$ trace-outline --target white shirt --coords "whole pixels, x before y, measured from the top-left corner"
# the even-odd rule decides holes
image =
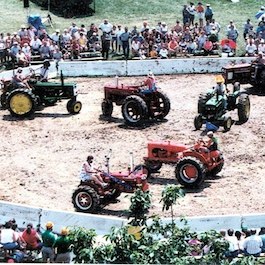
[[[80,174],[80,179],[83,181],[90,180],[92,176],[92,172],[94,171],[93,165],[88,163],[89,162],[85,162],[82,166]]]
[[[253,235],[248,237],[244,240],[243,245],[244,248],[248,254],[256,254],[260,252],[261,252],[262,246],[263,246],[261,237],[256,235]]]
[[[5,228],[1,230],[1,243],[3,244],[7,243],[11,243],[14,242],[14,232],[11,228],[7,229]]]

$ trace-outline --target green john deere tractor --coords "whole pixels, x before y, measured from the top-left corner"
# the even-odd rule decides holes
[[[63,76],[61,73],[61,82],[40,82],[35,76],[29,80],[30,89],[23,87],[15,87],[11,80],[2,81],[1,84],[2,93],[1,96],[1,103],[2,109],[8,109],[12,116],[19,117],[24,117],[29,116],[35,112],[37,108],[41,106],[44,107],[54,105],[57,101],[61,100],[68,99],[66,107],[67,111],[71,114],[75,114],[79,113],[82,107],[82,103],[79,101],[77,101],[77,96],[78,92],[76,83],[68,83],[64,82]]]
[[[250,111],[250,102],[248,94],[245,92],[240,90],[240,85],[237,81],[233,86],[233,91],[226,94],[228,95],[218,95],[214,88],[205,93],[200,94],[198,102],[198,113],[194,120],[194,125],[196,130],[200,129],[204,123],[209,122],[217,126],[223,126],[225,131],[229,131],[233,123],[231,116],[229,115],[229,111],[237,109],[238,115],[238,120],[239,124],[245,123],[249,119]]]

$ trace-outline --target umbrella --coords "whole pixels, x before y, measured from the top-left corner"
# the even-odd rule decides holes
[[[265,11],[264,10],[260,10],[256,13],[255,18],[258,19],[265,13]]]
[[[226,45],[230,47],[232,49],[236,49],[236,44],[233,40],[229,39],[224,39],[222,40],[221,41],[221,45],[222,47]]]

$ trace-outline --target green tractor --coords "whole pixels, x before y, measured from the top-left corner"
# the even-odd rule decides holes
[[[61,82],[40,82],[36,76],[32,73],[32,77],[28,82],[31,88],[30,89],[23,87],[15,87],[11,80],[2,80],[1,87],[2,91],[1,98],[1,103],[2,109],[8,109],[12,116],[19,117],[25,117],[29,116],[35,112],[40,106],[44,107],[53,105],[60,100],[69,99],[66,106],[67,110],[70,114],[75,114],[79,113],[82,107],[82,103],[79,101],[77,101],[77,96],[78,92],[76,83],[65,83],[61,72]]]
[[[225,131],[229,131],[233,123],[231,116],[229,115],[229,111],[237,109],[238,115],[238,121],[240,125],[248,121],[250,113],[250,102],[248,94],[245,92],[240,90],[240,85],[237,81],[233,86],[233,92],[228,91],[227,95],[218,95],[214,88],[205,93],[200,94],[198,102],[198,115],[195,116],[194,123],[195,129],[197,130],[201,129],[202,125],[208,122],[216,126],[216,127],[223,126]]]

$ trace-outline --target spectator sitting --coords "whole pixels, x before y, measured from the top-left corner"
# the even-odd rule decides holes
[[[228,229],[227,234],[228,235],[224,238],[228,241],[229,245],[229,248],[227,252],[225,254],[226,257],[233,258],[237,257],[239,253],[239,250],[238,241],[235,235],[234,234],[234,230],[232,229]]]
[[[179,44],[179,52],[183,55],[185,55],[187,52],[187,43],[185,39],[186,38],[181,38],[181,39],[178,44]]]
[[[19,50],[17,55],[16,56],[18,66],[20,66],[25,67],[29,65],[29,61],[25,54],[22,50]]]
[[[41,59],[49,59],[51,58],[50,49],[50,48],[47,44],[47,42],[44,42],[41,46],[39,50]]]
[[[141,42],[136,38],[135,37],[132,41],[131,45],[131,49],[132,57],[140,57],[139,51],[141,46]]]
[[[19,52],[21,49],[20,44],[19,46],[18,42],[15,41],[10,49],[10,55],[13,61],[15,61],[17,58],[17,56]]]
[[[245,56],[251,56],[249,57],[255,56],[256,52],[257,52],[257,48],[253,41],[252,40],[249,42],[250,43],[246,45],[245,50],[246,51]]]
[[[70,49],[71,51],[71,58],[74,59],[78,59],[80,55],[80,45],[79,45],[77,40],[75,39],[73,39],[71,45]]]
[[[250,231],[251,235],[244,240],[243,244],[245,255],[249,256],[250,255],[256,257],[260,256],[260,254],[262,250],[263,245],[261,237],[258,235],[256,235],[256,229],[251,229]]]
[[[26,243],[26,249],[29,250],[40,250],[42,247],[41,238],[39,234],[37,232],[33,227],[32,223],[28,223],[30,224],[27,224],[27,228],[23,231],[21,236],[23,241]]]
[[[67,29],[64,29],[64,31],[62,35],[62,47],[66,49],[70,48],[72,38],[70,33],[69,33]]]
[[[177,33],[177,34],[182,33],[183,29],[183,27],[181,25],[179,20],[177,20],[175,26],[173,27],[173,31]]]
[[[263,245],[262,247],[262,251],[264,254],[265,250],[265,227],[261,227],[260,231],[259,232],[259,236],[261,237]]]
[[[99,38],[97,34],[97,33],[94,32],[93,34],[88,41],[89,45],[89,51],[92,52],[99,51],[101,47]]]
[[[72,25],[70,26],[68,31],[72,38],[74,35],[78,30],[79,29],[75,22],[72,22]]]
[[[261,53],[265,54],[265,43],[264,39],[261,39],[259,44],[258,45],[258,52],[263,52]]]
[[[25,55],[29,63],[30,63],[31,59],[31,48],[28,43],[24,43],[23,48],[22,46],[22,51]]]
[[[33,54],[39,54],[40,50],[40,48],[42,44],[41,40],[36,36],[35,35],[33,40],[31,40],[30,45],[31,49]]]
[[[197,37],[198,50],[202,50],[203,47],[207,39],[207,37],[204,31],[203,30],[198,38]]]
[[[55,34],[54,32],[51,36],[51,40],[57,44],[55,45],[59,45],[60,43],[61,36],[60,35],[60,30],[58,29],[56,29]]]
[[[88,42],[86,37],[81,31],[80,33],[80,39],[79,37],[78,42],[80,46],[80,52],[86,52],[88,50],[87,43]]]
[[[159,58],[164,59],[168,59],[168,51],[165,44],[163,44],[159,52]]]
[[[187,53],[190,54],[194,54],[197,48],[197,45],[195,41],[194,40],[190,40],[187,44]]]
[[[150,52],[149,51],[149,55],[150,59],[157,59],[158,55],[157,50],[156,51],[157,46],[153,45],[153,46]]]
[[[180,50],[179,45],[175,38],[173,38],[169,41],[168,46],[168,54],[170,59],[173,56],[177,56],[177,54],[179,51]]]

